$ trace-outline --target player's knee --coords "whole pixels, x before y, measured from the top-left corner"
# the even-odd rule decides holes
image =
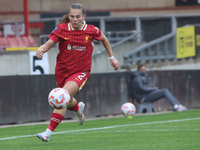
[[[70,101],[68,105],[68,107],[74,106],[77,102],[74,98],[75,97],[70,96]]]

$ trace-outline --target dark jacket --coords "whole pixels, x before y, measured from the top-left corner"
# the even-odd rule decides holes
[[[148,87],[148,85],[147,74],[143,72],[137,71],[133,73],[132,86],[132,91],[134,99],[135,99],[139,102],[141,102],[141,101],[144,97],[144,95],[155,90],[157,90],[157,87]]]

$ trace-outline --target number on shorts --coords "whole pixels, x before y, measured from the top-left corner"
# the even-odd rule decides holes
[[[86,76],[86,73],[80,73],[82,74],[77,77],[81,80]]]

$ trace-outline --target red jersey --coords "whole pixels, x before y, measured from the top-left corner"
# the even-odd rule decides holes
[[[60,24],[53,30],[49,36],[49,39],[51,39],[55,42],[59,42],[59,53],[57,56],[57,60],[55,72],[56,75],[66,77],[72,74],[79,72],[90,72],[91,69],[92,55],[94,45],[93,42],[94,39],[100,41],[101,36],[101,32],[98,28],[93,26],[94,25],[89,25],[84,22],[83,27],[79,30],[74,30],[70,23],[64,23]]]

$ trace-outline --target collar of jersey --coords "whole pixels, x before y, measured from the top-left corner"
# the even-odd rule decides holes
[[[83,24],[80,30],[86,30],[87,26],[86,21],[84,19]],[[68,29],[71,30],[75,30],[72,26],[70,22],[68,25]]]

